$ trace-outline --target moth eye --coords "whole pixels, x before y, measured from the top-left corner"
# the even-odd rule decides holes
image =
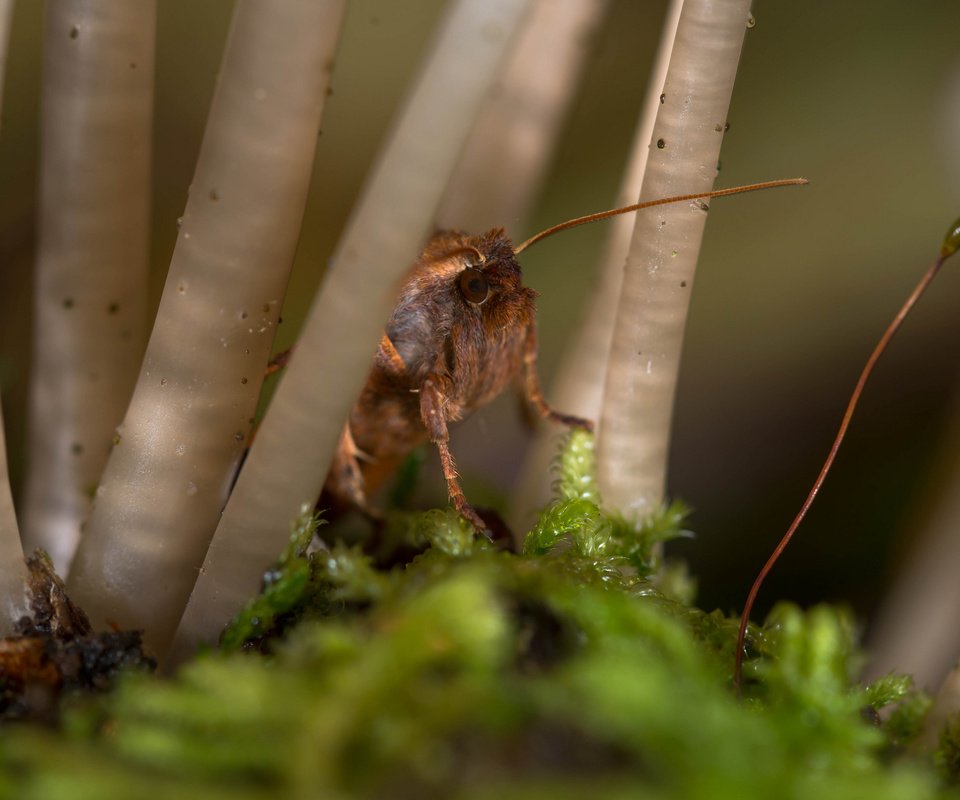
[[[474,305],[479,305],[488,299],[490,291],[488,282],[481,271],[472,267],[468,267],[459,275],[459,288],[465,300]]]

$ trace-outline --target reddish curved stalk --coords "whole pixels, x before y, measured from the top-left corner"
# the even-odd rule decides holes
[[[938,257],[927,270],[888,327],[867,360],[849,400],[837,433],[824,463],[806,499],[797,515],[754,581],[749,593],[741,616],[736,648],[734,675],[734,685],[738,695],[741,687],[745,637],[751,611],[762,584],[785,549],[813,503],[833,464],[865,385],[875,365],[908,314],[934,278],[944,262],[956,249],[945,244]],[[956,231],[956,224],[952,230]]]

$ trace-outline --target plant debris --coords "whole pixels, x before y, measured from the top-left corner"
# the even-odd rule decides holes
[[[94,632],[85,613],[70,600],[47,555],[40,550],[25,559],[28,571],[27,588],[31,614],[18,620],[15,635],[0,640],[0,717],[6,720],[17,719],[52,720],[56,718],[60,696],[78,692],[102,692],[113,686],[119,673],[130,668],[152,671],[157,663],[143,653],[140,631]]]

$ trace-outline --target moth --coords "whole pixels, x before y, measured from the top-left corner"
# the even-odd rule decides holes
[[[383,482],[412,450],[428,439],[437,448],[450,499],[456,510],[480,532],[488,527],[464,497],[449,444],[449,426],[494,399],[511,384],[517,384],[524,398],[541,417],[563,425],[592,430],[592,421],[555,411],[544,399],[537,372],[536,292],[522,284],[521,269],[512,243],[501,228],[475,237],[457,232],[441,232],[428,242],[402,285],[395,308],[385,328],[365,384],[345,426],[324,489],[324,500],[336,509],[352,506],[369,511],[367,496]]]
[[[804,179],[789,179],[658,200],[597,213],[555,225],[515,247],[502,228],[473,236],[458,232],[440,232],[427,243],[403,283],[393,312],[386,325],[364,386],[344,428],[318,505],[336,514],[353,507],[377,517],[367,499],[417,446],[429,440],[437,448],[451,503],[479,532],[486,532],[486,524],[464,496],[449,445],[449,427],[492,400],[513,383],[518,386],[526,401],[540,417],[567,427],[593,430],[592,421],[554,410],[544,398],[537,372],[536,292],[523,285],[518,255],[531,244],[565,229],[654,205],[702,199],[788,184],[805,183]]]

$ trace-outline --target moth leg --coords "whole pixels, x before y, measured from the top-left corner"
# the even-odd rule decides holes
[[[332,473],[336,493],[347,500],[367,515],[375,519],[379,519],[381,515],[369,505],[365,492],[365,483],[358,460],[372,460],[370,456],[359,449],[354,440],[348,423],[343,429],[336,451]]]
[[[440,378],[426,378],[419,390],[421,416],[430,438],[438,449],[442,470],[447,483],[449,498],[459,514],[469,521],[478,532],[490,537],[487,526],[467,501],[460,485],[455,462],[449,447],[449,436],[445,410],[447,398],[439,386]]]
[[[524,345],[523,360],[523,392],[526,399],[541,417],[555,423],[592,432],[595,424],[590,420],[556,411],[545,400],[537,372],[537,337],[535,325],[531,323],[528,327]]]
[[[378,348],[377,358],[377,362],[386,368],[389,373],[395,375],[404,375],[406,372],[406,365],[390,338],[384,333],[381,337]]]

